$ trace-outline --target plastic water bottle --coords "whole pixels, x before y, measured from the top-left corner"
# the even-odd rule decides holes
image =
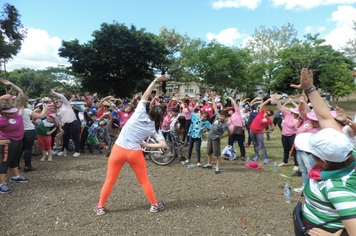
[[[67,155],[67,151],[65,147],[63,151],[63,156],[66,157]]]
[[[164,158],[163,161],[165,162],[169,160],[171,158]]]
[[[291,201],[291,195],[289,187],[287,187],[286,198],[286,203],[290,203]]]
[[[277,172],[277,162],[274,162],[274,166],[273,171],[276,172]]]
[[[286,195],[287,191],[288,188],[289,190],[289,186],[287,182],[284,187],[284,195]]]
[[[197,165],[191,164],[186,167],[188,168],[193,168]]]
[[[250,158],[248,157],[247,156],[246,165],[250,163]]]
[[[185,161],[181,161],[181,164],[184,165],[186,164]]]

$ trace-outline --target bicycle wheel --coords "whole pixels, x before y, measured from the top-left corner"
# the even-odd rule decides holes
[[[112,149],[119,136],[118,134],[117,136],[113,138],[109,145],[108,149],[108,153],[107,153],[106,157],[109,157]]]
[[[33,142],[35,143],[33,144],[31,153],[33,156],[37,156],[42,154],[40,146],[37,139]]]
[[[163,166],[167,165],[173,162],[177,154],[177,152],[175,148],[173,143],[167,140],[166,139],[167,148],[165,149],[161,149],[164,152],[162,153],[152,153],[152,151],[159,151],[160,149],[149,149],[147,153],[150,158],[155,164]]]

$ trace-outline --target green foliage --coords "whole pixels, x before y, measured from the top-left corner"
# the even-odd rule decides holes
[[[196,76],[200,78],[200,82],[219,91],[221,95],[229,89],[238,87],[245,83],[246,73],[246,59],[248,56],[245,50],[225,46],[216,42],[212,42],[205,46],[204,43],[197,41],[196,43],[182,50],[182,54],[186,61],[187,66]]]
[[[7,61],[17,54],[21,47],[22,41],[26,35],[26,31],[23,27],[20,21],[20,15],[17,10],[14,6],[7,3],[5,3],[1,12],[0,13],[0,59],[3,61]]]
[[[349,40],[346,44],[346,45],[343,49],[348,57],[354,60],[356,60],[356,21],[354,21],[353,24],[353,29],[355,34],[355,38],[351,39],[349,39]]]
[[[83,89],[92,92],[97,92],[103,95],[108,94],[118,95],[122,97],[129,96],[133,93],[143,91],[152,80],[154,76],[154,72],[163,62],[168,52],[162,39],[152,33],[148,33],[143,29],[138,29],[134,26],[129,27],[115,22],[111,24],[103,23],[100,29],[93,32],[94,39],[84,44],[79,44],[79,40],[65,41],[62,42],[62,46],[59,50],[59,55],[68,59],[72,65],[71,70],[78,74],[81,79]]]
[[[320,80],[322,84],[324,91],[331,92],[332,97],[334,101],[338,101],[340,97],[344,97],[352,94],[355,89],[356,91],[356,85],[353,78],[352,73],[350,72],[347,64],[343,62],[340,66],[336,61],[331,64],[329,64],[324,68],[325,72],[321,76]]]

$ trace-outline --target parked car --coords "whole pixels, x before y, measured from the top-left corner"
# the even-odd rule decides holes
[[[84,119],[84,111],[85,107],[84,106],[86,103],[82,101],[74,101],[70,103],[70,105],[74,105],[77,109],[78,107],[79,113],[79,118],[83,125],[84,121],[83,123]]]
[[[284,93],[280,94],[277,95],[279,95],[281,99],[286,99],[290,96],[288,94]],[[274,98],[274,94],[271,94],[270,97],[273,98]]]

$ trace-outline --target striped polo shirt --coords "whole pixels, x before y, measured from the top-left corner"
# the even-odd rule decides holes
[[[356,162],[352,162],[352,164],[346,168],[333,171],[327,171],[323,170],[320,175],[322,180],[309,179],[304,189],[305,198],[306,202],[303,209],[303,215],[310,221],[316,224],[319,224],[334,220],[341,217],[339,221],[325,225],[326,228],[339,229],[344,228],[341,220],[356,218],[356,174],[355,170]]]

